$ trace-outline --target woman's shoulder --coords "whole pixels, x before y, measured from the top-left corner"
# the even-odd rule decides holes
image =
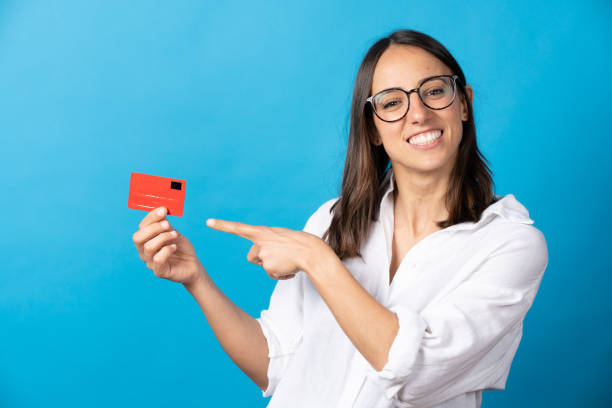
[[[307,221],[303,229],[304,231],[321,237],[325,232],[328,228],[330,224],[333,217],[333,210],[332,208],[337,201],[338,201],[339,197],[335,197],[326,201],[317,208]]]
[[[495,195],[495,201],[486,208],[481,215],[480,219],[476,225],[480,224],[495,229],[499,229],[509,231],[514,230],[518,233],[544,236],[540,230],[534,226],[534,221],[530,216],[528,209],[512,194],[508,194],[503,196]]]
[[[497,200],[484,211],[478,224],[482,224],[482,228],[474,228],[481,233],[480,238],[484,237],[489,244],[500,248],[505,247],[521,247],[525,252],[525,256],[533,256],[547,260],[548,250],[545,236],[541,230],[534,225],[534,220],[530,217],[529,212],[525,206],[520,202],[516,198],[513,194],[508,194],[504,196],[496,196]]]

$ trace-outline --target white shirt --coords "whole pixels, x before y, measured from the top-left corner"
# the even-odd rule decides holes
[[[267,407],[353,407],[358,408],[409,407],[480,408],[482,389],[504,389],[511,364],[522,336],[523,320],[533,302],[548,262],[548,252],[544,236],[533,224],[525,207],[510,193],[486,208],[478,222],[464,222],[432,233],[413,246],[404,257],[390,285],[389,277],[394,221],[393,200],[394,178],[391,172],[389,186],[382,199],[378,221],[372,223],[370,234],[361,247],[362,260],[358,257],[343,260],[347,269],[374,298],[398,316],[399,330],[389,352],[388,361],[381,371],[376,371],[354,346],[341,328],[305,273],[299,273],[292,279],[278,281],[272,294],[269,307],[257,320],[261,326],[269,347],[268,387],[263,393],[264,397],[273,395]],[[303,230],[321,237],[331,222],[330,208],[337,198],[324,203],[307,221]]]

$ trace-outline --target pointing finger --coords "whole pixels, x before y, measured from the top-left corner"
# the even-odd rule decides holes
[[[212,219],[208,219],[206,223],[208,226],[219,231],[231,233],[253,241],[262,232],[265,227],[255,226],[238,222],[227,221],[223,220]]]

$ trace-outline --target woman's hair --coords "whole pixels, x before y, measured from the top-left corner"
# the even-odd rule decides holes
[[[331,224],[323,236],[338,256],[343,259],[361,255],[359,251],[361,244],[366,238],[372,221],[377,220],[381,200],[390,182],[390,160],[382,144],[376,147],[372,142],[377,134],[371,105],[365,102],[371,91],[375,66],[383,53],[391,44],[398,44],[416,46],[428,52],[440,60],[459,78],[456,82],[460,97],[466,98],[468,109],[468,119],[462,123],[463,133],[445,198],[449,216],[447,220],[438,222],[440,229],[462,222],[479,220],[482,212],[494,201],[492,173],[486,164],[487,160],[478,149],[476,139],[476,132],[471,101],[467,100],[465,88],[466,81],[463,72],[455,59],[443,45],[433,38],[423,33],[411,30],[399,30],[376,42],[367,52],[359,68],[355,81],[351,108],[349,138],[340,196],[329,211],[334,213]]]

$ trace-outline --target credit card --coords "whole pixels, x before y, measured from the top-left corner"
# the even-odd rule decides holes
[[[184,180],[176,179],[133,172],[131,174],[128,202],[128,208],[145,211],[149,212],[155,208],[163,206],[167,208],[167,215],[182,216],[183,212],[186,184]]]

